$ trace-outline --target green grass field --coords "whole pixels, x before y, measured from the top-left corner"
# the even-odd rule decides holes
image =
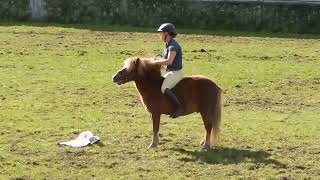
[[[103,26],[67,26],[48,24],[1,24],[0,33],[0,179],[217,179],[320,179],[320,110],[320,40],[315,36],[232,33],[186,30],[177,37],[184,51],[184,67],[186,75],[201,74],[207,76],[221,86],[225,92],[222,124],[221,128],[222,132],[219,146],[207,152],[198,153],[199,143],[204,133],[204,128],[199,114],[194,114],[173,120],[163,115],[160,127],[160,147],[149,151],[147,147],[152,139],[152,125],[149,115],[141,104],[133,83],[117,86],[110,81],[112,76],[123,64],[123,60],[133,56],[150,57],[162,52],[163,45],[157,33],[151,33],[152,29]],[[100,137],[102,144],[81,148],[62,147],[57,145],[58,142],[72,139],[84,130],[90,130]]]

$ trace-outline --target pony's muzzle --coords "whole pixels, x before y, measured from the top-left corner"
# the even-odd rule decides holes
[[[120,83],[121,85],[121,77],[120,79],[118,74],[114,74],[112,77],[113,84],[114,83],[115,83],[119,85]]]
[[[113,75],[112,80],[112,81],[118,85],[124,84],[125,82],[125,78],[120,75],[119,74],[118,72],[117,74]]]
[[[112,80],[115,84],[116,82],[116,75],[118,74],[114,74],[112,77]]]

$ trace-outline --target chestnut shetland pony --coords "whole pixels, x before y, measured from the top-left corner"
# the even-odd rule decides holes
[[[142,102],[145,108],[151,115],[153,123],[153,138],[152,142],[149,146],[150,149],[158,146],[159,142],[159,127],[161,114],[170,115],[174,113],[175,108],[168,97],[162,94],[161,87],[164,78],[161,74],[161,66],[150,63],[151,59],[130,58],[124,61],[124,67],[118,71],[113,76],[113,81],[119,85],[132,81],[134,81]],[[221,98],[222,90],[212,81],[206,77],[197,75],[198,76],[191,76],[183,78],[173,89],[173,91],[181,103],[184,109],[184,115],[190,114],[194,112],[200,112],[205,126],[206,134],[200,143],[202,145],[202,149],[208,149],[212,145],[216,145],[219,137],[219,129],[221,118]]]

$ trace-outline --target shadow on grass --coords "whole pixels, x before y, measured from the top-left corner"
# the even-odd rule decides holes
[[[271,155],[270,153],[263,151],[259,151],[243,150],[232,148],[221,148],[211,149],[207,151],[202,152],[196,151],[190,151],[180,148],[172,148],[174,149],[169,149],[171,150],[179,152],[179,153],[187,155],[188,157],[181,158],[179,159],[180,161],[189,162],[199,161],[204,162],[210,164],[235,164],[243,162],[248,162],[258,164],[263,164],[267,165],[272,164],[280,168],[284,168],[287,166],[286,165],[278,161],[272,159],[268,159]]]
[[[149,33],[156,32],[156,27],[148,27],[130,26],[126,25],[106,24],[101,23],[99,24],[68,24],[40,22],[0,22],[0,26],[5,26],[9,27],[12,26],[20,26],[43,27],[52,27],[69,28],[82,29],[94,31],[117,32],[145,32]],[[178,33],[181,34],[209,35],[218,36],[223,36],[246,37],[260,37],[281,38],[285,38],[306,39],[320,39],[320,35],[314,34],[305,34],[283,33],[261,32],[241,31],[219,30],[194,29],[181,28],[178,27]]]

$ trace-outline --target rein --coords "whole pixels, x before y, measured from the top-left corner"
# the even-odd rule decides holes
[[[162,58],[162,54],[156,54],[158,55],[154,56],[153,60],[157,60],[158,57]]]

